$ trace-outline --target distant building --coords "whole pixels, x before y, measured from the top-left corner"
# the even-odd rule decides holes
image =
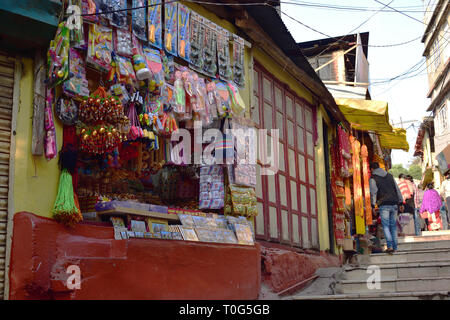
[[[417,138],[415,155],[422,156],[422,168],[429,166],[433,166],[435,173],[435,187],[440,186],[439,170],[441,174],[448,170],[448,164],[450,159],[446,159],[445,154],[449,153],[450,149],[450,133],[449,122],[450,112],[449,108],[450,88],[449,70],[450,66],[450,48],[449,46],[450,34],[449,26],[450,22],[450,2],[443,0],[424,0],[424,6],[425,10],[424,23],[426,25],[422,39],[425,47],[423,54],[426,57],[429,89],[427,97],[431,99],[430,104],[427,108],[427,112],[431,112],[431,117],[426,117],[423,122]],[[434,147],[432,151],[427,149],[427,144]],[[429,135],[432,127],[433,135]],[[429,138],[431,142],[427,142]]]

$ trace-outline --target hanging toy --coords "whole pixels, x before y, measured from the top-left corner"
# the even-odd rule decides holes
[[[48,91],[47,95],[45,111],[44,122],[46,134],[44,141],[45,149],[45,156],[48,161],[56,157],[57,153],[56,134],[53,118],[52,109],[52,103],[53,95],[51,91]]]
[[[70,38],[70,31],[64,21],[58,25],[58,27],[55,38],[50,42],[50,46],[47,55],[48,72],[47,76],[49,87],[51,88],[62,83],[68,79],[69,73],[69,60]]]
[[[185,113],[186,111],[186,95],[184,86],[182,78],[182,74],[181,71],[176,71],[175,74],[174,92],[175,104],[174,112],[181,115]]]
[[[147,67],[145,62],[145,58],[140,54],[137,48],[133,48],[133,59],[134,69],[136,72],[136,76],[139,81],[146,80],[144,79],[148,79],[151,77],[151,73],[149,69]]]

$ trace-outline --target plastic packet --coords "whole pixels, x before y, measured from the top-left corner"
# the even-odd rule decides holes
[[[164,28],[165,32],[164,31],[165,36],[164,45],[165,50],[169,53],[176,56],[177,54],[177,15],[177,11],[178,3],[165,3],[165,24]]]
[[[184,5],[178,3],[178,56],[183,59],[189,62],[190,56],[190,47],[191,49],[190,40],[190,20],[191,10]]]
[[[107,6],[107,7],[108,12],[113,12],[107,15],[110,22],[110,24],[118,28],[123,28],[127,26],[127,13],[128,12],[123,9],[127,9],[127,0],[108,0],[107,2],[106,0]]]
[[[115,39],[114,43],[115,51],[118,54],[127,57],[132,57],[132,34],[128,30],[122,29],[116,29],[114,33],[115,35],[114,39]]]
[[[186,111],[186,95],[183,81],[182,76],[182,72],[178,69],[175,73],[174,94],[174,112],[180,115],[183,115]]]
[[[146,1],[144,0],[133,0],[132,3],[132,7],[135,8],[140,8],[138,9],[134,9],[132,12],[132,30],[134,35],[141,40],[146,41],[147,41],[146,30],[147,19],[146,10]]]
[[[216,84],[216,89],[219,100],[218,109],[217,107],[218,116],[222,118],[228,116],[231,111],[231,99],[227,84],[219,80]]]
[[[152,75],[150,79],[151,79],[149,85],[152,92],[160,90],[164,84],[164,76],[163,63],[161,59],[161,55],[159,50],[151,48],[147,46],[143,46],[143,50],[146,60],[146,64]]]
[[[203,18],[195,12],[191,12],[191,16],[190,37],[191,41],[190,62],[191,68],[198,70],[202,70],[203,66],[203,61],[204,35],[204,30],[205,28],[203,22],[202,24]]]
[[[162,50],[162,9],[161,0],[148,0],[148,40],[151,45],[156,47]]]
[[[231,79],[232,73],[230,55],[229,45],[229,41],[230,33],[225,28],[217,27],[218,30],[217,35],[217,47],[218,63],[218,67],[219,75],[220,79],[228,81]]]
[[[47,60],[48,70],[47,77],[49,80],[50,87],[58,85],[66,81],[69,75],[69,68],[70,30],[66,26],[64,22],[63,22],[58,25],[58,28],[54,40],[51,41],[49,48],[47,52]]]
[[[229,82],[228,84],[228,88],[230,93],[231,101],[231,111],[233,116],[235,116],[240,117],[244,115],[246,108],[246,106],[241,96],[237,87],[234,83]]]
[[[76,49],[71,48],[69,53],[70,65],[70,76],[69,80],[65,81],[63,85],[63,90],[66,95],[73,96],[89,96],[88,82],[86,78],[86,72],[85,68],[84,61],[80,53]]]
[[[203,50],[203,72],[207,75],[211,77],[215,77],[217,72],[217,31],[216,26],[213,22],[207,21],[205,23],[205,44]]]
[[[245,80],[244,57],[244,52],[245,46],[244,39],[243,39],[236,35],[233,35],[234,44],[233,47],[234,60],[233,73],[233,81],[235,82],[237,86],[241,88],[245,87]]]
[[[97,6],[100,1],[98,0],[81,0],[81,7],[84,21],[97,22],[99,21],[99,18],[97,14],[98,12]]]
[[[87,55],[87,62],[94,66],[96,68],[108,72],[111,67],[112,58],[111,54],[112,50],[112,32],[111,28],[103,26],[91,24],[89,27],[89,39]]]
[[[118,71],[119,77],[118,77],[120,82],[132,85],[137,81],[133,66],[129,58],[124,57],[120,56],[116,56],[117,69]]]
[[[206,83],[207,95],[207,103],[209,107],[209,112],[211,116],[212,120],[216,120],[218,117],[218,109],[220,105],[220,98],[218,95],[216,88],[216,83],[213,81]]]

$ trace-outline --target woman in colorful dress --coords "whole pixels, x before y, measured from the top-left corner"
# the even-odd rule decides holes
[[[427,184],[427,189],[424,194],[420,212],[421,217],[428,220],[428,230],[433,231],[442,230],[443,226],[442,221],[440,215],[440,209],[442,205],[442,201],[440,196],[438,192],[434,188],[434,184],[432,183]]]

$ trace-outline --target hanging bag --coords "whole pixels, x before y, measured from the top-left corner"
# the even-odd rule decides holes
[[[231,129],[231,125],[228,118],[224,118],[221,122],[220,130],[223,134],[216,139],[215,146],[215,152],[214,150],[216,164],[233,164],[235,161],[234,137],[231,133],[227,134],[225,131],[225,126],[227,129]]]

